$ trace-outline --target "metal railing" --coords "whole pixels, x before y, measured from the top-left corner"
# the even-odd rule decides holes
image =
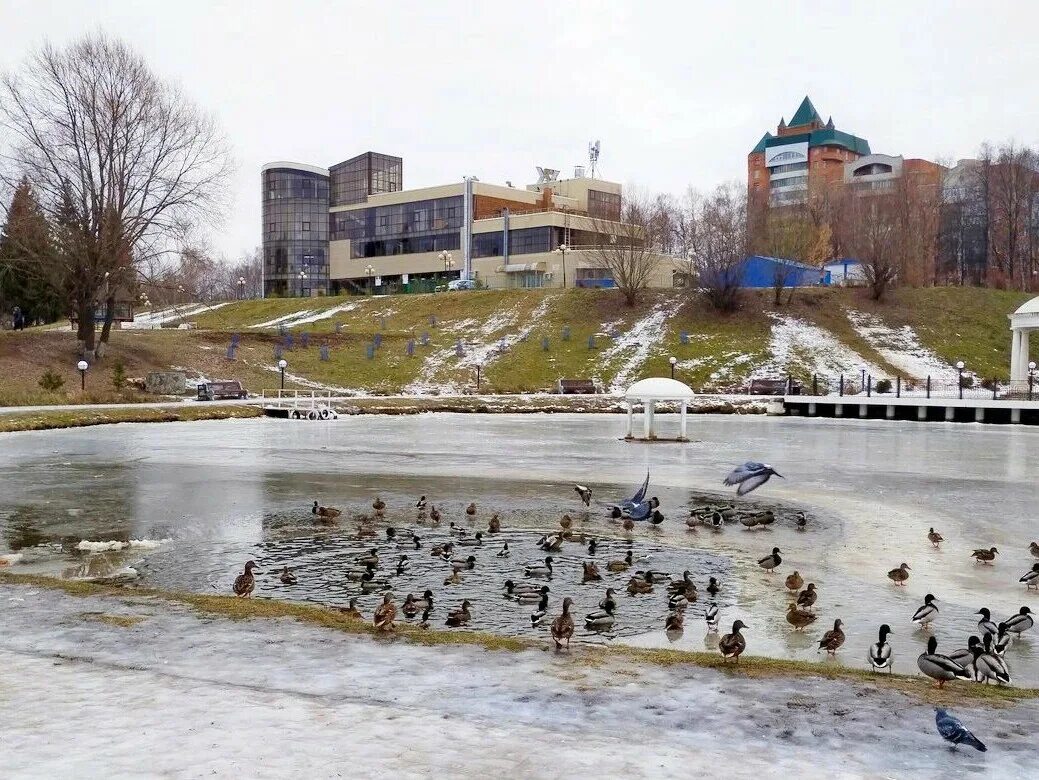
[[[900,398],[908,397],[967,400],[1018,400],[1039,401],[1039,384],[1032,375],[1026,380],[1009,380],[996,377],[984,378],[965,373],[958,375],[958,381],[929,375],[922,379],[900,376],[875,376],[863,371],[856,374],[840,374],[836,375],[814,374],[806,383],[789,374],[785,382],[784,393],[788,395],[875,397],[887,397]]]
[[[300,409],[317,410],[323,407],[331,408],[333,396],[331,391],[306,390],[290,389],[263,389],[261,393],[262,404],[265,408],[299,410]]]

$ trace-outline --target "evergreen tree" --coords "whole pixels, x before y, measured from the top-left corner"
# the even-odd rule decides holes
[[[22,179],[14,190],[7,212],[7,220],[0,231],[0,311],[7,315],[17,306],[29,321],[38,320],[49,322],[59,319],[66,311],[63,274],[58,263],[49,223],[39,204],[27,179]]]

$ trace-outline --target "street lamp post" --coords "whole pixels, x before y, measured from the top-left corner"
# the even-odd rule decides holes
[[[1028,399],[1030,402],[1033,398],[1033,386],[1036,363],[1035,361],[1030,361],[1028,365],[1028,384],[1029,388],[1028,393]]]
[[[554,251],[561,255],[562,281],[562,286],[565,290],[566,284],[566,273],[565,256],[570,247],[563,243]]]
[[[963,361],[959,361],[955,364],[958,371],[958,391],[959,399],[963,399],[963,372],[965,365]]]
[[[305,297],[305,291],[304,286],[307,275],[304,270],[300,270],[299,274],[300,284],[300,297]]]
[[[451,253],[445,251],[439,252],[438,259],[444,264],[445,272],[445,278],[449,275],[450,271],[454,266],[453,258]]]
[[[481,373],[482,365],[478,362],[476,366],[477,386],[477,391],[479,392],[481,385]]]
[[[365,273],[368,280],[368,291],[371,295],[373,291],[373,278],[375,274],[375,270],[372,265],[369,264],[365,269]]]
[[[87,370],[89,366],[86,360],[80,360],[77,365],[77,369],[78,369],[81,375],[81,391],[85,391],[85,378]]]
[[[238,281],[239,299],[244,301],[245,297],[245,289],[246,281],[244,276],[239,276]]]
[[[669,360],[671,375],[671,379],[674,379],[675,372],[675,368],[677,361],[677,357],[671,356]]]
[[[284,390],[285,384],[285,370],[287,366],[287,361],[284,359],[280,359],[278,362],[278,367],[280,371],[281,381],[281,389]]]

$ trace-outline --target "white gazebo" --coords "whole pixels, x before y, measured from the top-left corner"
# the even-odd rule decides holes
[[[1030,372],[1029,359],[1029,335],[1032,330],[1039,330],[1039,296],[1025,303],[1009,316],[1012,335],[1012,345],[1010,375],[1012,392],[1027,392]]]
[[[626,439],[633,439],[633,421],[635,404],[642,403],[644,410],[644,440],[657,440],[654,426],[655,420],[655,407],[658,402],[677,402],[680,406],[680,428],[678,441],[687,441],[687,406],[695,395],[692,389],[683,383],[670,378],[648,378],[635,383],[626,392],[624,398],[627,405],[627,426]]]

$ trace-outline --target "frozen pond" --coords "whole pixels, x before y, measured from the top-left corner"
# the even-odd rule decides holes
[[[555,556],[550,612],[569,594],[579,616],[595,608],[608,585],[619,589],[617,623],[609,636],[581,634],[589,641],[620,641],[698,649],[711,646],[701,617],[707,576],[718,576],[723,626],[738,617],[748,623],[748,653],[818,660],[817,639],[840,616],[849,637],[836,662],[860,666],[881,622],[892,625],[897,672],[916,673],[915,659],[928,637],[909,622],[927,592],[937,596],[941,614],[933,629],[942,649],[951,652],[976,632],[977,609],[988,606],[999,619],[1039,602],[1017,579],[1034,563],[1027,546],[1036,536],[1039,430],[1014,427],[710,416],[691,418],[692,444],[639,444],[620,441],[624,419],[614,415],[426,415],[410,417],[354,417],[327,424],[264,420],[122,426],[4,435],[0,463],[5,485],[0,497],[0,552],[21,554],[13,570],[101,574],[132,564],[145,584],[225,593],[246,559],[260,563],[259,595],[340,604],[355,594],[368,614],[382,591],[365,594],[346,573],[360,569],[354,558],[375,547],[380,553],[380,573],[397,595],[435,591],[437,623],[465,597],[474,603],[472,628],[531,635],[530,606],[501,597],[504,579],[522,580],[522,564],[545,558],[533,542],[567,511],[576,519],[574,532],[602,540],[596,555],[604,580],[581,585],[581,561],[589,559],[584,544],[568,543]],[[736,499],[719,481],[733,465],[748,458],[773,463],[788,479],[774,479],[744,504],[777,508],[781,520],[765,531],[727,524],[721,532],[686,529],[688,506]],[[701,590],[680,637],[664,635],[665,586],[633,598],[622,592],[630,574],[607,575],[605,564],[630,550],[647,566],[677,574],[688,567]],[[667,521],[658,527],[639,525],[629,534],[594,507],[586,517],[572,489],[574,480],[589,484],[603,501],[629,493],[648,468]],[[479,547],[458,547],[455,552],[478,559],[459,584],[444,585],[450,566],[429,554],[430,548],[451,538],[449,522],[484,531],[491,513],[499,514],[504,529]],[[793,632],[783,618],[789,596],[782,581],[794,568],[819,588],[818,619],[805,633]],[[1007,655],[1016,684],[1039,685],[1039,631],[1015,643]],[[132,540],[170,541],[114,553],[78,551],[79,542]],[[424,493],[444,512],[439,528],[420,525],[412,505]],[[313,500],[345,510],[337,528],[320,527],[308,510]],[[422,550],[386,541],[385,526],[412,529],[422,537]],[[775,545],[783,549],[783,563],[776,575],[765,575],[754,563]],[[904,560],[913,568],[907,588],[894,588],[885,574]],[[995,545],[1001,552],[993,566],[974,565],[969,552]],[[385,519],[360,520],[377,494],[388,504]],[[299,577],[298,586],[282,586],[275,571],[287,563]],[[925,538],[930,525],[943,533],[947,543],[936,551]],[[798,532],[789,518],[799,508],[810,515],[807,530]],[[412,566],[400,577],[391,572],[400,555],[407,554]],[[471,500],[478,503],[478,518],[468,523],[463,509]],[[511,558],[495,557],[508,540]]]

